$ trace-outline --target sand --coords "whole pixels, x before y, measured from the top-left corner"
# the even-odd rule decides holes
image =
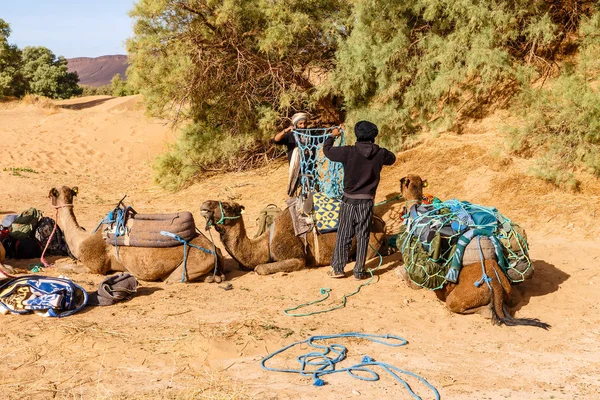
[[[399,335],[410,344],[398,349],[355,339],[334,341],[348,346],[348,366],[359,362],[365,355],[421,375],[439,390],[444,399],[600,399],[600,334],[599,291],[600,183],[581,172],[583,183],[580,193],[566,192],[531,177],[532,161],[508,155],[501,127],[507,116],[500,113],[468,127],[462,135],[446,133],[436,137],[425,136],[416,147],[399,155],[396,165],[384,170],[377,201],[397,191],[400,177],[414,172],[429,180],[429,192],[443,199],[457,198],[495,207],[526,228],[536,271],[533,279],[515,287],[523,299],[513,310],[517,317],[534,317],[553,325],[549,332],[537,328],[496,326],[479,315],[452,315],[431,291],[409,289],[394,271],[401,263],[397,255],[386,257],[375,282],[350,299],[345,308],[327,314],[298,318],[283,315],[283,309],[318,298],[320,287],[332,288],[329,305],[338,304],[343,295],[356,289],[356,281],[326,279],[326,267],[264,277],[239,271],[232,259],[226,262],[233,290],[225,291],[217,283],[172,284],[142,282],[137,298],[111,307],[89,308],[65,319],[44,319],[38,316],[0,316],[0,397],[14,399],[78,398],[125,399],[147,398],[272,399],[411,399],[404,387],[381,371],[381,380],[371,382],[353,379],[345,373],[323,377],[327,385],[315,388],[310,377],[261,370],[260,359],[288,344],[316,335],[356,332]],[[245,220],[252,236],[259,210],[271,202],[284,206],[287,172],[284,158],[260,170],[211,177],[173,194],[153,184],[151,163],[176,136],[166,122],[145,117],[138,96],[115,99],[104,95],[60,102],[58,108],[11,104],[0,104],[0,136],[3,142],[0,213],[19,212],[33,205],[49,216],[55,215],[47,196],[52,187],[63,185],[80,187],[74,211],[81,225],[91,230],[125,193],[130,204],[140,212],[169,212],[190,210],[201,226],[200,206],[205,199],[234,200],[246,206]],[[90,291],[96,288],[102,276],[69,273],[69,277]],[[279,355],[271,365],[293,368],[298,350]],[[434,397],[411,377],[409,381],[423,398]],[[35,260],[7,261],[20,269]],[[59,275],[56,269],[45,269],[44,274]]]

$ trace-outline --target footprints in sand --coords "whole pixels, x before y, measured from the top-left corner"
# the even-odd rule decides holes
[[[99,106],[80,110],[63,110],[49,116],[17,108],[3,111],[2,116],[3,131],[8,142],[14,144],[8,153],[5,162],[7,168],[30,168],[42,174],[59,174],[65,177],[73,177],[72,181],[92,181],[100,183],[117,180],[129,180],[132,176],[141,174],[151,179],[151,165],[156,155],[164,148],[163,143],[171,128],[145,118],[142,111],[112,112]]]

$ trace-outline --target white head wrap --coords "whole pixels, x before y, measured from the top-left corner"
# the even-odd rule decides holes
[[[291,119],[292,123],[292,124],[295,128],[299,122],[303,120],[306,121],[308,120],[308,115],[305,113],[297,113],[293,115]]]

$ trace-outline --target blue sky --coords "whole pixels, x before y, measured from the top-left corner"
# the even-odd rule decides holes
[[[132,21],[127,14],[133,7],[135,0],[0,0],[0,18],[6,21],[10,25],[11,34],[8,40],[10,44],[15,44],[20,48],[27,46],[43,46],[48,48],[57,56],[63,55],[67,58],[80,57],[96,57],[104,55],[121,54],[126,54],[124,41],[133,35],[132,28]]]

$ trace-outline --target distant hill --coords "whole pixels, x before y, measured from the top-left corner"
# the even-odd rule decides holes
[[[114,75],[118,73],[121,75],[122,79],[126,78],[125,73],[128,63],[128,57],[125,55],[107,55],[94,58],[82,57],[67,59],[69,71],[78,73],[81,84],[97,87],[109,84]]]

